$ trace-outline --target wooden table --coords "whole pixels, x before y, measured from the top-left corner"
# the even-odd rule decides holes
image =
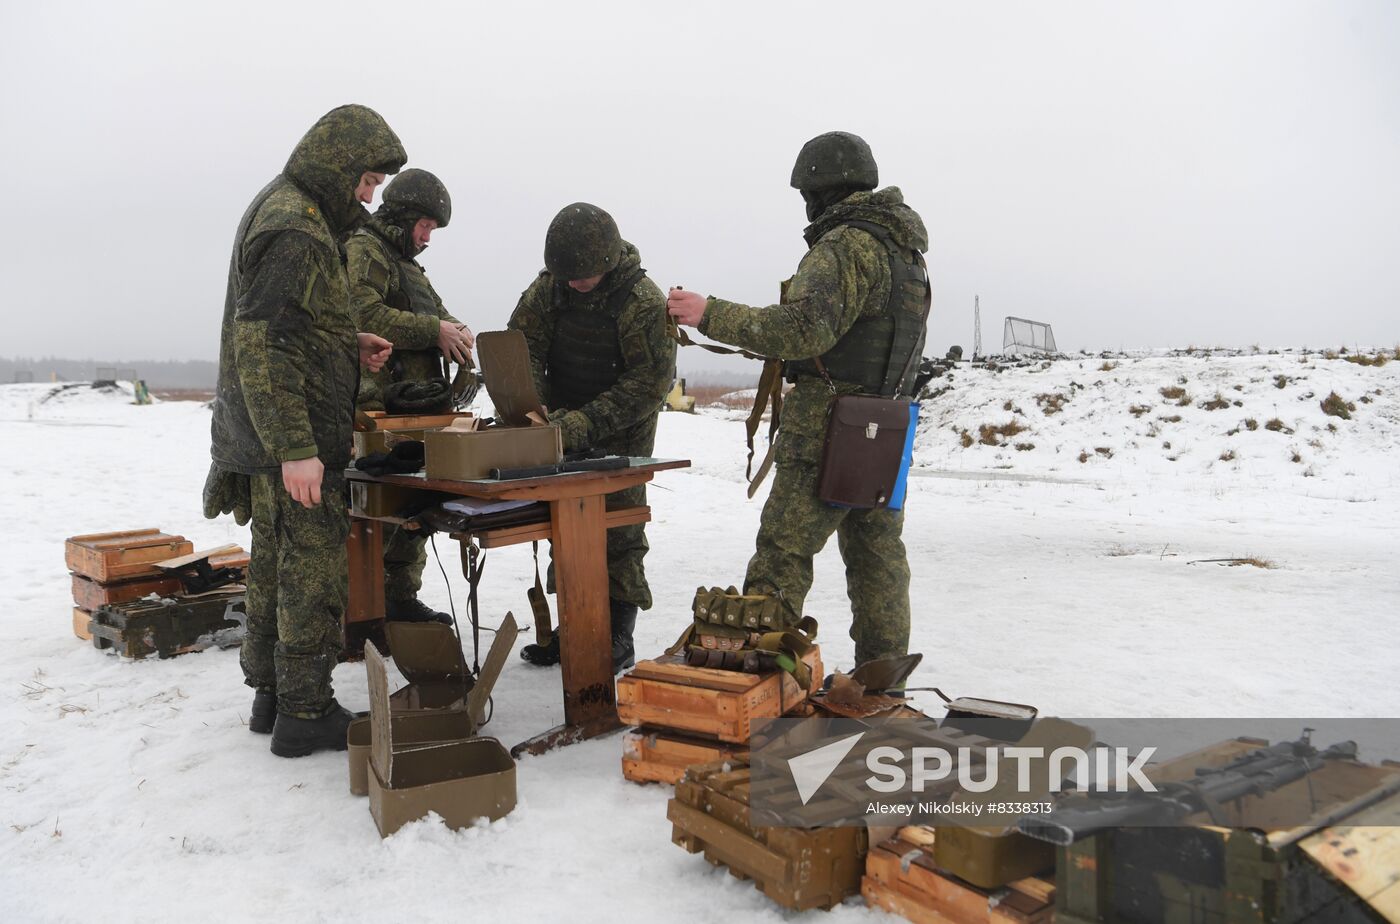
[[[557,594],[565,720],[563,724],[515,745],[511,754],[539,753],[619,728],[612,668],[609,593],[606,553],[608,527],[650,520],[649,510],[605,512],[605,495],[651,481],[655,472],[689,467],[690,461],[633,458],[628,468],[506,481],[460,481],[429,479],[422,474],[374,476],[353,469],[346,471],[349,481],[378,483],[487,500],[523,500],[548,502],[550,513],[549,523],[495,531],[493,546],[543,539],[552,540]],[[351,599],[348,620],[382,617],[384,595],[382,558],[383,524],[395,519],[353,517],[350,541]]]

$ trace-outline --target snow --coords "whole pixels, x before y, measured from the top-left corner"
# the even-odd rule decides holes
[[[1044,713],[1071,716],[1400,715],[1394,672],[1400,645],[1391,626],[1400,589],[1394,558],[1400,512],[1394,453],[1400,440],[1400,363],[1368,369],[1320,354],[1145,356],[1057,361],[994,372],[958,366],[949,391],[926,404],[904,530],[913,570],[914,648],[926,654],[914,685],[1037,705]],[[41,404],[50,385],[0,386],[0,435],[10,450],[0,647],[0,921],[259,919],[399,920],[480,914],[504,920],[788,920],[753,887],[670,844],[665,788],[624,782],[617,735],[518,763],[519,808],[501,822],[455,833],[429,818],[381,841],[363,799],[349,796],[343,753],[281,761],[244,727],[251,694],[241,683],[236,651],[211,650],[166,661],[123,662],[73,638],[62,541],[67,535],[148,526],[184,533],[199,546],[248,541],[247,529],[200,517],[200,492],[207,467],[209,410],[196,402],[132,406],[129,394],[77,390]],[[638,653],[659,653],[684,628],[695,586],[741,582],[764,496],[745,500],[742,414],[663,414],[656,455],[693,459],[692,469],[660,475],[652,487],[649,570],[657,605],[638,622]],[[509,745],[562,720],[558,672],[512,659],[502,675],[488,732]],[[852,666],[842,568],[833,543],[820,557],[808,611],[819,618],[827,668]],[[532,574],[529,546],[490,551],[481,598],[488,625],[509,609],[525,621]],[[1036,448],[961,446],[960,432],[1014,419],[1029,428],[1012,439]],[[362,664],[336,668],[337,695],[352,709],[368,708]],[[1317,403],[1332,390],[1358,405],[1351,421],[1323,416]],[[437,542],[460,609],[466,594],[454,548]],[[1251,555],[1274,563],[1271,570],[1190,562]],[[430,561],[424,599],[446,608],[444,581]],[[1191,406],[1169,405],[1157,391],[1184,376]],[[822,920],[882,920],[855,900]],[[1035,395],[1068,392],[1062,412],[1044,416]],[[1243,406],[1211,411],[1196,406],[1217,393]],[[1275,416],[1293,433],[1264,430]],[[1228,433],[1251,417],[1260,428]]]

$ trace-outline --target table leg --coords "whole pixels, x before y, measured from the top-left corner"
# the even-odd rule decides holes
[[[615,691],[612,669],[606,550],[607,536],[603,496],[597,495],[551,501],[551,511],[555,582],[558,600],[565,724],[517,745],[512,753],[539,753],[550,748],[602,734],[620,727],[615,708]]]
[[[347,652],[352,656],[360,654],[365,639],[382,636],[382,622],[385,612],[385,598],[383,560],[383,525],[380,521],[352,518],[347,542],[348,596],[343,628],[343,639]]]

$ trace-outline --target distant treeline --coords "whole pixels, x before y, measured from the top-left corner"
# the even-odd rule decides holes
[[[20,381],[87,381],[110,375],[123,379],[132,373],[153,389],[213,389],[217,376],[217,363],[205,360],[181,361],[157,360],[76,360],[51,357],[37,358],[0,358],[0,384]]]

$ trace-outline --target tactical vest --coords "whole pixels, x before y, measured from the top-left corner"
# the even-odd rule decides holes
[[[568,410],[579,409],[613,386],[621,376],[623,369],[623,356],[618,335],[618,319],[635,286],[645,276],[645,270],[638,269],[610,294],[599,311],[567,309],[568,289],[565,283],[555,282],[553,296],[557,319],[547,361],[547,378],[553,404]]]
[[[900,245],[885,227],[872,222],[853,220],[841,224],[868,232],[883,245],[888,254],[891,282],[889,298],[880,316],[861,316],[832,348],[819,357],[832,381],[858,385],[863,392],[889,397],[912,394],[918,363],[909,364],[910,371],[903,381],[898,381],[909,357],[921,354],[926,336],[925,311],[930,285],[923,256],[918,250]],[[802,376],[821,376],[815,360],[808,359],[787,363],[786,379],[792,383]]]
[[[437,316],[436,302],[423,270],[416,261],[403,256],[395,242],[388,240],[372,229],[363,228],[355,233],[370,235],[381,247],[395,275],[389,281],[385,303],[398,310],[411,312],[415,314]]]

